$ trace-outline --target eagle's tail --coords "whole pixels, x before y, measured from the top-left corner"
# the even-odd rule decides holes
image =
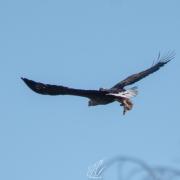
[[[129,89],[122,92],[116,93],[110,93],[107,95],[112,95],[117,97],[121,97],[128,98],[129,99],[134,97],[137,96],[138,92],[137,87],[133,87]]]
[[[138,95],[138,90],[137,86],[133,87],[132,88],[125,91],[126,93],[127,95],[128,93],[129,98],[130,98],[134,97]]]

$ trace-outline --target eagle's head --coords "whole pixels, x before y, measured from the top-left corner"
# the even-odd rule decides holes
[[[98,102],[92,99],[91,98],[88,102],[88,106],[95,106],[99,104]]]
[[[94,104],[92,100],[89,100],[88,102],[88,106],[93,106]]]

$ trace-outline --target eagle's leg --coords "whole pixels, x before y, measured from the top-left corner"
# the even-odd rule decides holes
[[[124,116],[127,110],[124,106],[123,114]]]

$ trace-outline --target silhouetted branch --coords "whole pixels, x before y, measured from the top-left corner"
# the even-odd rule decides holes
[[[116,157],[106,160],[101,160],[94,164],[91,169],[91,173],[88,177],[91,179],[102,179],[105,177],[105,173],[113,164],[118,165],[118,180],[175,180],[180,179],[180,170],[169,167],[163,167],[157,166],[159,167],[152,167],[143,161],[136,158],[123,156],[116,156]]]

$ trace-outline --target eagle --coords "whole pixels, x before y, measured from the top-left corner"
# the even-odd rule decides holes
[[[118,102],[121,104],[119,105],[123,107],[123,114],[125,115],[126,112],[131,110],[133,106],[131,99],[137,95],[138,93],[137,87],[132,87],[128,89],[124,88],[137,82],[151,74],[157,71],[162,67],[169,62],[174,58],[175,54],[174,52],[171,52],[163,56],[161,56],[159,52],[156,62],[151,67],[145,70],[127,77],[123,80],[119,82],[112,87],[107,89],[105,88],[101,88],[98,90],[91,90],[77,89],[63,86],[59,85],[52,85],[34,81],[26,78],[21,77],[21,78],[30,89],[37,93],[44,95],[53,95],[51,96],[60,95],[68,95],[79,96],[84,97],[89,99],[88,106],[104,105],[109,104],[114,102]]]

